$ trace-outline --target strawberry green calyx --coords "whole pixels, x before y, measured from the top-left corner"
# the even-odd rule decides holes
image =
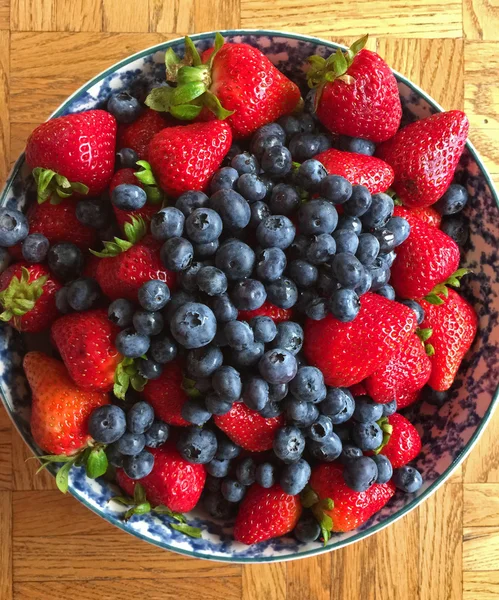
[[[176,87],[161,87],[153,89],[144,102],[152,109],[161,112],[168,112],[173,116],[181,120],[191,120],[197,117],[204,106],[214,113],[216,117],[222,120],[234,113],[226,110],[215,95],[209,89],[212,82],[211,71],[214,57],[224,44],[224,38],[217,32],[215,39],[214,50],[206,62],[202,63],[199,53],[189,37],[185,37],[185,55],[183,59],[179,58],[171,48],[165,53],[166,78],[168,82],[176,84]]]
[[[379,454],[382,450],[388,443],[393,432],[393,427],[388,421],[388,417],[383,417],[377,421],[377,422],[381,429],[383,433],[383,440],[379,447],[374,450],[374,454]]]
[[[35,167],[32,172],[34,178],[37,185],[37,200],[40,205],[50,198],[51,204],[59,204],[65,198],[69,197],[75,192],[84,195],[88,194],[89,188],[84,184],[77,182],[71,182],[65,177],[49,169],[45,169],[41,167]]]
[[[459,289],[460,285],[460,281],[463,276],[472,272],[471,270],[464,268],[459,268],[442,283],[435,286],[428,295],[423,298],[431,304],[438,306],[444,304],[445,300],[443,300],[441,296],[448,298],[448,285]]]
[[[311,509],[313,515],[320,527],[324,545],[325,546],[330,539],[333,528],[333,521],[330,515],[325,512],[333,510],[335,504],[331,498],[327,498],[320,500],[315,491],[309,485],[308,484],[301,493],[300,498],[303,507]]]
[[[146,193],[148,202],[151,204],[161,204],[164,198],[163,193],[158,186],[150,165],[146,160],[140,160],[136,163],[141,167],[141,171],[134,172],[134,174],[137,179],[143,186]]]
[[[416,331],[416,335],[418,336],[422,343],[425,349],[426,354],[429,356],[434,356],[435,352],[433,345],[429,343],[427,345],[426,341],[431,337],[433,333],[433,329],[429,328],[418,328]]]
[[[118,365],[115,371],[114,380],[113,392],[115,396],[122,400],[125,400],[126,393],[130,386],[131,385],[134,390],[141,392],[145,387],[147,380],[139,374],[135,361],[131,358],[124,358]]]
[[[104,241],[104,250],[99,251],[89,250],[92,254],[100,258],[107,258],[114,257],[128,250],[145,236],[147,232],[147,227],[143,217],[132,217],[131,222],[124,223],[124,232],[127,240],[115,237],[113,241]]]
[[[29,281],[30,275],[29,271],[23,266],[21,273],[21,277],[14,276],[5,290],[0,293],[0,303],[4,309],[0,316],[0,320],[6,322],[24,315],[33,309],[37,301],[43,293],[43,288],[48,279],[48,276],[43,276],[31,282]]]
[[[200,391],[195,387],[196,383],[194,380],[184,377],[182,383],[182,388],[190,398],[200,398],[202,395]]]

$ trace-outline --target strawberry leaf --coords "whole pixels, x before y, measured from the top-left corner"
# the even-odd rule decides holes
[[[171,523],[170,526],[173,529],[193,538],[201,538],[202,536],[201,529],[182,523],[179,524]]]
[[[201,81],[194,81],[177,87],[173,92],[171,98],[172,109],[173,106],[186,104],[194,100],[203,94],[206,90],[206,85]]]
[[[300,498],[302,504],[304,508],[310,508],[319,502],[319,498],[315,491],[308,485],[307,485],[301,493]]]
[[[7,322],[11,320],[14,316],[19,317],[25,315],[34,308],[37,301],[43,293],[44,286],[48,280],[48,276],[42,276],[33,281],[29,282],[30,274],[27,268],[22,267],[21,272],[21,277],[13,276],[6,289],[0,292],[0,303],[5,311],[0,314],[0,320]]]
[[[67,493],[69,485],[69,473],[73,465],[73,461],[69,461],[64,464],[58,471],[56,475],[56,484],[59,490],[63,493]]]
[[[209,75],[206,66],[202,65],[198,67],[194,67],[186,65],[180,68],[177,75],[177,82],[179,86],[180,86],[196,82],[206,82]]]
[[[186,63],[194,66],[198,66],[202,64],[201,58],[198,51],[193,42],[191,38],[185,35],[185,51]]]
[[[145,104],[150,108],[158,112],[169,112],[171,104],[171,99],[173,92],[173,88],[167,87],[159,87],[151,90],[146,99]]]
[[[145,236],[147,232],[147,227],[143,217],[133,217],[131,222],[126,222],[124,226],[124,232],[127,239],[125,240],[115,237],[113,241],[104,241],[104,251],[98,251],[90,250],[91,253],[97,257],[104,258],[114,257],[128,250]]]
[[[168,48],[165,54],[166,80],[169,81],[175,82],[177,77],[177,73],[181,64],[181,60],[176,54],[172,48]],[[160,87],[156,89],[161,89]]]
[[[354,42],[347,51],[347,58],[351,64],[356,54],[365,47],[368,40],[369,35],[366,34]]]
[[[203,105],[207,107],[219,119],[223,120],[235,113],[234,112],[227,110],[221,105],[220,101],[217,96],[211,92],[207,90],[201,97],[201,101]]]
[[[345,56],[342,51],[338,48],[332,59],[331,64],[334,74],[339,77],[346,73],[348,68],[348,64]]]
[[[136,164],[142,168],[140,171],[134,172],[135,177],[144,185],[156,185],[156,181],[151,169],[150,165],[147,161],[143,160],[139,160]]]
[[[422,329],[417,329],[416,333],[421,341],[424,342],[428,340],[432,335],[434,331],[430,328],[424,328]]]
[[[431,344],[426,344],[425,347],[425,351],[428,357],[430,357],[434,355],[435,354],[435,350],[433,345]]]
[[[438,306],[444,304],[444,300],[435,294],[431,293],[424,297],[424,299],[430,304]]]
[[[44,202],[50,198],[51,204],[58,204],[61,200],[57,200],[57,196],[60,198],[66,198],[70,196],[75,192],[84,195],[88,194],[89,188],[84,184],[77,182],[71,182],[65,177],[49,169],[44,169],[40,167],[35,167],[32,172],[34,178],[37,185],[37,197],[40,204]]]
[[[107,456],[103,448],[97,448],[92,450],[88,455],[85,467],[87,476],[92,479],[95,479],[105,474],[107,470],[108,466],[108,461]]]
[[[179,105],[171,106],[170,113],[176,118],[182,120],[191,120],[197,117],[201,111],[202,107],[198,105],[190,104],[181,104]]]

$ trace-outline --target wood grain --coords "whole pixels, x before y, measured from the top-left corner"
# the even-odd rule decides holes
[[[304,598],[312,598],[315,600],[329,600],[331,596],[333,582],[331,577],[332,557],[330,554],[325,554],[302,561],[291,561],[287,566],[287,600],[301,600]]]
[[[263,598],[271,598],[277,600],[284,600],[286,597],[286,577],[287,563],[271,563],[264,565],[245,565],[242,569],[242,600],[259,600]]]
[[[464,36],[469,39],[499,40],[499,5],[496,0],[463,0],[463,28]]]
[[[0,598],[3,600],[12,600],[12,585],[13,581],[12,564],[12,544],[8,542],[12,539],[12,496],[11,492],[4,491],[0,491]]]
[[[465,526],[499,526],[499,484],[468,484],[464,486],[464,510],[463,521]]]
[[[9,106],[10,102],[9,91],[9,81],[10,67],[9,63],[10,53],[10,35],[8,31],[0,31],[0,181],[4,181],[7,176],[9,166],[8,162],[10,139],[10,129]]]
[[[499,572],[464,572],[463,577],[463,600],[496,600],[499,596]]]
[[[499,527],[465,527],[463,531],[463,565],[465,571],[497,571],[497,567],[499,563]]]

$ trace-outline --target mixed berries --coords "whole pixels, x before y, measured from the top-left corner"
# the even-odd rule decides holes
[[[299,89],[257,50],[244,44],[225,44],[218,34],[213,48],[200,57],[189,38],[186,42],[192,66],[167,51],[166,67],[168,83],[151,91],[144,105],[126,91],[111,95],[106,109],[63,116],[37,127],[27,142],[27,162],[33,170],[39,200],[26,214],[12,208],[0,208],[1,319],[21,332],[47,332],[59,357],[29,351],[23,364],[33,394],[32,435],[46,455],[43,464],[62,463],[57,476],[58,487],[67,491],[70,468],[84,466],[89,477],[112,473],[125,493],[116,500],[127,506],[126,519],[151,511],[168,516],[170,527],[192,536],[202,535],[181,515],[201,503],[212,518],[235,519],[234,539],[248,545],[292,532],[300,542],[328,541],[332,533],[351,530],[365,522],[399,491],[414,494],[424,482],[412,463],[421,450],[420,434],[400,410],[424,397],[441,405],[476,334],[477,318],[472,307],[454,290],[468,271],[460,266],[460,247],[469,236],[461,212],[469,200],[466,188],[451,182],[466,140],[468,121],[461,111],[437,114],[400,129],[402,113],[395,78],[380,56],[363,48],[366,38],[328,58],[311,57],[308,80],[311,90],[302,104]]]

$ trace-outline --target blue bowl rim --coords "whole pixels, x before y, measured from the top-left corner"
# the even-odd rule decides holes
[[[397,521],[423,502],[439,488],[465,459],[472,450],[489,421],[497,405],[499,390],[498,386],[483,418],[465,447],[441,476],[434,481],[424,492],[384,521],[343,541],[331,542],[326,546],[298,553],[291,556],[268,556],[257,558],[231,557],[229,558],[180,549],[169,544],[150,538],[138,531],[128,529],[122,521],[94,507],[75,489],[70,486],[69,492],[85,506],[105,520],[122,530],[156,546],[187,556],[201,559],[248,564],[288,561],[313,556],[341,548],[368,537]],[[47,119],[55,118],[61,114],[72,100],[112,73],[136,60],[156,52],[164,50],[182,41],[183,36],[151,46],[115,63],[101,72],[75,91]],[[250,29],[219,30],[223,36],[252,35],[273,36],[294,39],[300,41],[317,43],[333,49],[341,48],[345,49],[344,45],[312,36],[275,30]],[[467,140],[466,147],[478,165],[484,176],[499,211],[499,195],[488,171],[472,143]],[[395,77],[424,99],[435,109],[440,112],[445,111],[433,98],[403,75],[392,69]],[[24,151],[16,161],[6,181],[0,197],[0,206],[4,205],[8,191],[14,179],[24,162]],[[13,411],[7,401],[2,384],[0,382],[0,395],[8,413],[20,435],[36,456],[39,456],[37,448],[24,437],[13,417]],[[194,34],[189,37],[195,41],[214,37],[216,31]]]

